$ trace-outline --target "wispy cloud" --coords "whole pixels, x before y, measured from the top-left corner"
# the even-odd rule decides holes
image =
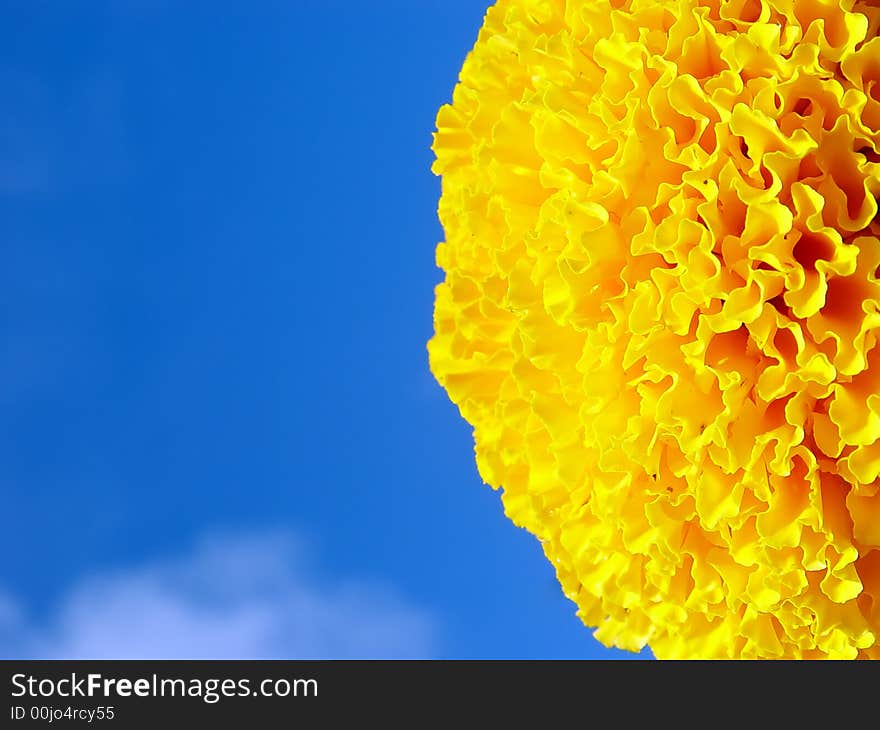
[[[398,597],[393,590],[372,581],[321,580],[306,568],[302,549],[292,534],[284,532],[264,536],[220,537],[204,541],[186,557],[85,579],[66,595],[45,621],[34,621],[14,601],[0,598],[0,656],[36,658],[402,658],[431,656],[435,650],[435,626],[429,615]]]

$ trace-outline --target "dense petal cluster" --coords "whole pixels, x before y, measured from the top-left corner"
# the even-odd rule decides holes
[[[648,644],[658,657],[880,657],[880,174],[880,4],[875,0],[500,0],[490,10],[452,98],[438,113],[434,171],[443,176],[440,215],[447,239],[436,250],[446,280],[436,290],[435,335],[429,344],[431,369],[474,429],[478,467],[485,482],[501,488],[508,517],[537,536],[581,618],[605,644],[637,651]]]

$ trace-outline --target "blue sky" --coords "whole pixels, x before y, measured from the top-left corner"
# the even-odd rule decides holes
[[[471,431],[428,372],[425,344],[431,333],[432,288],[440,279],[432,251],[443,235],[435,214],[440,182],[429,173],[434,114],[449,97],[462,61],[476,36],[486,4],[473,0],[336,0],[241,3],[146,0],[80,3],[5,1],[0,32],[0,210],[3,239],[0,480],[5,500],[0,548],[7,557],[0,580],[0,655],[374,656],[614,658],[582,627],[533,538],[504,519],[499,496],[481,483],[473,462]]]

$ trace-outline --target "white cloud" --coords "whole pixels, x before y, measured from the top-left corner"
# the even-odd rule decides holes
[[[432,656],[435,632],[431,617],[397,597],[390,588],[368,581],[323,582],[306,570],[301,548],[290,533],[276,533],[265,536],[215,538],[203,542],[188,556],[127,571],[90,577],[75,586],[43,622],[29,619],[18,604],[0,596],[0,656],[34,658],[414,658]]]

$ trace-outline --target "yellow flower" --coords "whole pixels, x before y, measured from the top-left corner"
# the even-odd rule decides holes
[[[438,112],[434,170],[443,177],[439,214],[447,236],[436,257],[447,278],[436,290],[435,335],[429,344],[431,369],[474,429],[478,467],[485,482],[502,489],[507,516],[536,535],[583,620],[603,643],[635,651],[648,644],[659,658],[880,657],[880,229],[880,7],[875,0],[500,0],[490,9],[449,104]]]

